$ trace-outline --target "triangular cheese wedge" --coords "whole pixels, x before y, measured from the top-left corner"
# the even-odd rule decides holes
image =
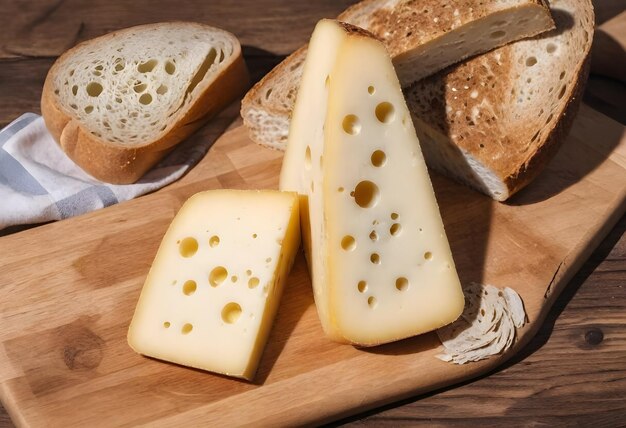
[[[428,173],[395,71],[383,44],[365,31],[333,20],[321,20],[312,37],[290,129],[289,143],[281,175],[281,189],[298,191],[309,214],[302,225],[319,315],[325,330],[332,339],[363,346],[373,346],[430,331],[454,321],[462,312],[464,299]]]

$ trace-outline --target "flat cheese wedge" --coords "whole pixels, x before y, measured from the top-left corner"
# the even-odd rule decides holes
[[[454,321],[462,313],[464,298],[436,200],[411,119],[390,59],[382,43],[363,30],[332,20],[322,20],[317,26],[311,40],[300,91],[297,98],[281,178],[281,188],[299,192],[308,210],[310,224],[303,223],[311,235],[304,233],[318,312],[326,331],[332,339],[363,346],[372,346],[431,331]]]
[[[128,333],[128,343],[138,353],[170,362],[251,380],[254,376],[270,330],[286,280],[296,254],[300,241],[298,198],[294,192],[213,190],[196,194],[185,203],[172,222],[162,241],[141,293]]]

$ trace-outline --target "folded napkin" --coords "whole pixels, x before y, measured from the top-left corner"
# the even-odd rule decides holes
[[[192,137],[178,146],[175,150],[137,182],[129,185],[114,185],[101,182],[87,174],[69,159],[56,143],[48,132],[41,116],[27,112],[0,131],[0,230],[13,225],[31,224],[63,219],[112,205],[158,189],[178,179],[204,156],[214,139]]]

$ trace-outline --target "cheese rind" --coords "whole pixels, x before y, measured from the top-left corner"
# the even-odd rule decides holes
[[[316,306],[324,332],[334,341],[343,341],[342,337],[336,329],[329,312],[324,263],[324,249],[322,245],[312,246],[311,236],[319,236],[324,234],[323,209],[309,210],[309,203],[319,207],[323,204],[321,192],[311,192],[311,188],[321,188],[322,177],[319,163],[312,165],[313,159],[317,162],[322,157],[324,133],[323,128],[326,114],[328,87],[328,81],[324,78],[331,73],[335,60],[342,45],[351,35],[342,27],[329,20],[321,20],[311,38],[310,46],[304,66],[304,72],[292,118],[289,135],[289,143],[283,162],[280,179],[280,190],[298,192],[301,196],[300,213],[303,245],[310,272]]]
[[[186,202],[172,222],[164,237],[142,290],[128,334],[128,343],[135,351],[144,355],[188,366],[251,380],[255,373],[275,315],[285,282],[297,251],[300,239],[298,201],[295,192],[214,190],[196,194]]]
[[[436,201],[419,145],[391,60],[381,42],[365,31],[333,20],[321,20],[312,36],[290,128],[289,141],[281,173],[281,189],[296,191],[301,194],[303,218],[302,224],[318,313],[325,331],[331,339],[363,346],[371,346],[430,331],[454,321],[462,311],[464,299]]]

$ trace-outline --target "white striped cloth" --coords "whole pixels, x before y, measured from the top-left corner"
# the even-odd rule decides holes
[[[68,218],[125,201],[158,189],[178,179],[204,156],[213,142],[209,139],[191,138],[181,144],[168,156],[137,182],[129,185],[114,185],[101,182],[88,175],[67,157],[48,132],[41,116],[27,112],[0,131],[0,230],[10,226],[40,223]]]

